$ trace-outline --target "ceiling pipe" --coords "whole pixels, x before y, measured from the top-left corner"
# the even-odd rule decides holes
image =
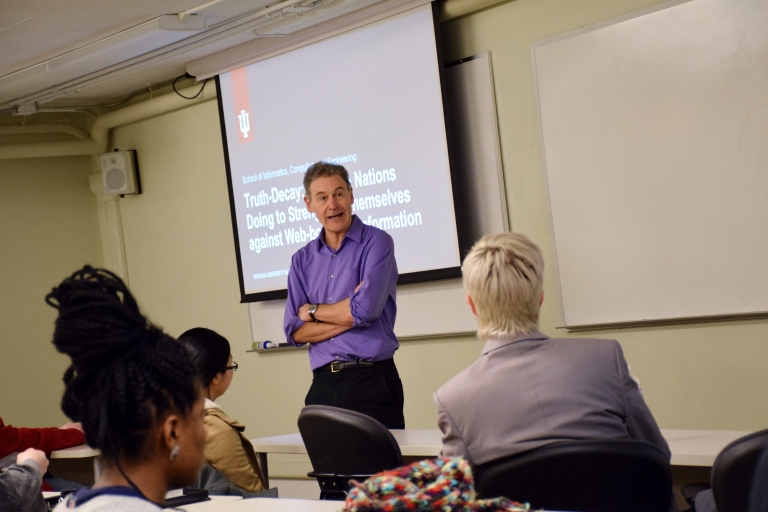
[[[183,23],[186,17],[187,17],[191,14],[198,12],[221,2],[225,0],[211,0],[211,1],[188,10],[178,13],[178,22]]]
[[[177,55],[191,51],[234,35],[239,34],[258,27],[261,23],[273,21],[269,15],[308,0],[285,0],[277,4],[260,9],[253,13],[229,21],[183,40],[105,68],[28,95],[3,103],[2,106],[15,106],[33,103],[44,103],[65,95],[72,91],[92,85],[133,72],[137,69],[161,62]]]
[[[71,124],[53,123],[41,123],[35,124],[0,125],[0,135],[36,134],[66,133],[73,136],[80,140],[84,140],[90,137],[87,132]]]
[[[216,97],[216,89],[212,81],[205,83],[203,92],[196,98],[191,100],[185,99],[174,93],[167,94],[98,116],[95,121],[91,130],[90,138],[83,140],[60,142],[16,144],[0,145],[0,160],[85,155],[97,155],[107,151],[109,136],[109,131],[113,128],[177,110],[193,105],[210,100]],[[192,96],[200,90],[200,84],[178,91],[186,96]]]

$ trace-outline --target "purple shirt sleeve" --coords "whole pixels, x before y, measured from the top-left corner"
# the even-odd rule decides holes
[[[390,293],[398,278],[398,273],[395,259],[394,244],[391,237],[382,232],[369,246],[363,257],[361,272],[363,279],[363,284],[358,291],[350,294],[350,308],[355,327],[367,327],[381,315]]]
[[[309,302],[308,298],[300,279],[300,275],[296,263],[297,255],[293,256],[288,278],[288,294],[284,318],[284,332],[288,343],[297,346],[305,345],[302,343],[297,343],[293,337],[293,333],[306,323],[298,318],[297,312],[300,307]]]
[[[397,269],[394,252],[394,243],[390,235],[374,226],[367,226],[354,214],[353,221],[339,248],[335,250],[324,244],[322,230],[319,236],[297,251],[292,260],[288,278],[288,289],[283,328],[287,341],[294,346],[299,346],[293,336],[304,323],[297,316],[299,308],[307,303],[332,304],[348,298],[354,325],[347,331],[323,341],[309,344],[310,365],[313,370],[335,361],[381,361],[392,357],[399,346],[394,330],[397,309],[395,301],[396,295]],[[360,290],[353,292],[362,281]]]

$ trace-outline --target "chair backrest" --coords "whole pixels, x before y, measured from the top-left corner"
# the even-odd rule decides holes
[[[478,496],[488,498],[502,496],[518,501],[531,503],[531,509],[540,509],[601,512],[668,512],[672,497],[672,477],[668,458],[660,448],[645,442],[628,440],[584,440],[552,443],[530,451],[483,464],[476,469],[475,482]]]
[[[403,462],[399,445],[387,428],[378,421],[364,414],[334,407],[317,405],[311,405],[303,408],[298,419],[298,426],[315,473],[331,473],[339,475],[370,475],[385,470],[402,466]]]
[[[768,445],[768,430],[762,430],[735,440],[724,448],[718,455],[713,465],[712,472],[712,485],[715,502],[718,512],[743,512],[748,509],[749,497],[754,472],[761,454]]]
[[[753,476],[748,512],[768,512],[768,449],[764,449],[758,460]]]

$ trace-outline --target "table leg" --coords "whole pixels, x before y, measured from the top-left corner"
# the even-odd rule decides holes
[[[93,458],[93,466],[94,478],[94,482],[98,481],[101,475],[102,471],[101,465],[100,462],[100,457],[98,456]]]
[[[262,475],[264,479],[264,483],[265,489],[269,489],[268,463],[267,460],[267,453],[261,452],[256,453],[257,462],[261,471]]]
[[[673,488],[674,494],[679,510],[685,510],[691,507],[685,502],[679,489],[684,485],[690,483],[707,483],[711,485],[710,477],[711,467],[699,466],[676,466],[671,466],[673,479]]]

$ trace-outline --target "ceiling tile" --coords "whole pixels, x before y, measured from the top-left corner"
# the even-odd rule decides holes
[[[57,7],[69,3],[74,0],[0,0],[0,9],[6,6],[21,6],[44,7]]]
[[[23,19],[33,18],[50,10],[45,7],[21,6],[0,6],[0,18],[15,18],[25,20]]]

